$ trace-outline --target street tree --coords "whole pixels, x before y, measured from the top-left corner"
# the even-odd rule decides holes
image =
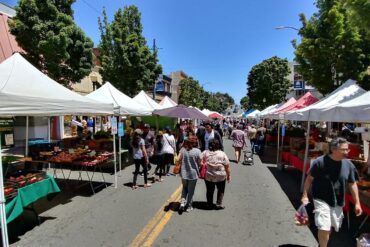
[[[249,106],[249,97],[247,96],[243,96],[245,97],[242,97],[240,101],[240,106],[241,104],[242,109],[247,110]]]
[[[73,17],[73,11],[71,6],[76,0],[20,0],[15,8],[16,14],[9,23],[11,32],[15,37],[18,44],[24,51],[25,58],[41,71],[56,81],[64,85],[77,82],[90,73],[92,66],[92,50],[93,44],[90,38],[86,37],[84,33],[75,23]]]
[[[369,45],[370,39],[366,36],[365,31],[352,16],[354,12],[353,8],[347,8],[343,0],[334,0],[330,1],[318,0],[316,3],[318,10],[308,21],[303,13],[299,15],[303,26],[299,31],[301,38],[300,44],[295,39],[292,43],[295,48],[295,59],[300,65],[299,71],[307,83],[317,88],[321,93],[325,94],[332,91],[347,79],[362,80],[361,75],[370,63],[370,49]]]
[[[101,41],[99,45],[100,51],[100,59],[102,63],[102,68],[101,73],[104,81],[109,81],[119,89],[128,95],[133,96],[141,90],[147,90],[152,89],[157,78],[162,72],[162,67],[158,64],[157,51],[151,51],[142,33],[143,29],[141,22],[141,14],[136,6],[130,6],[124,7],[124,11],[120,8],[115,14],[111,23],[108,22],[105,9],[101,20],[99,17],[99,27],[101,34]]]
[[[270,105],[282,102],[289,91],[291,84],[287,77],[290,72],[287,59],[282,59],[275,56],[274,57],[267,59],[263,61],[259,64],[253,66],[248,76],[247,85],[248,91],[247,96],[249,100],[248,108],[263,109]]]
[[[179,101],[178,99],[179,104],[183,104],[183,105],[196,107],[200,108],[204,108],[205,99],[207,98],[206,92],[204,91],[203,87],[200,86],[199,82],[191,77],[190,77],[180,81],[180,88]]]

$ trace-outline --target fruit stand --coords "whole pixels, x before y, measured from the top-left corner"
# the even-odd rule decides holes
[[[25,176],[17,178],[13,178],[15,182],[11,185],[7,182],[5,182],[5,187],[4,191],[6,196],[6,203],[5,207],[7,219],[7,223],[11,222],[20,215],[26,208],[39,199],[44,197],[50,194],[60,192],[59,188],[53,177],[49,176],[43,177],[38,175],[36,176],[29,176],[27,179]],[[32,206],[32,210],[36,213]],[[8,189],[11,188],[11,190]]]

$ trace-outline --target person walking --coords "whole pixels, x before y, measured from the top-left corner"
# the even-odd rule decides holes
[[[238,163],[240,162],[241,152],[241,151],[246,144],[245,139],[245,134],[243,130],[242,131],[243,127],[241,124],[239,124],[236,129],[232,131],[231,135],[230,135],[233,142],[232,146],[234,147],[236,162]]]
[[[137,189],[138,187],[136,181],[137,183],[137,177],[139,173],[140,167],[141,166],[142,166],[144,175],[144,187],[146,188],[151,186],[151,184],[147,182],[147,169],[149,161],[145,146],[145,142],[143,138],[142,137],[143,131],[140,129],[136,129],[134,132],[132,143],[133,151],[133,156],[135,167],[135,169],[133,179],[133,184],[132,189]]]
[[[256,129],[254,124],[252,124],[248,131],[248,136],[251,143],[252,152],[255,153],[254,146],[256,145],[257,129]]]
[[[179,153],[178,162],[181,162],[181,169],[180,174],[182,182],[182,191],[179,211],[181,212],[185,210],[189,212],[193,210],[192,203],[196,184],[199,177],[199,172],[201,151],[197,148],[198,142],[196,136],[191,136],[184,141],[183,147]]]
[[[165,134],[163,134],[163,145],[162,152],[164,165],[166,169],[166,175],[169,176],[169,172],[171,164],[172,165],[174,165],[174,155],[176,151],[176,142],[175,138],[172,134],[170,128],[167,126],[165,129]]]
[[[308,192],[312,184],[312,194],[314,206],[315,219],[315,223],[318,229],[318,238],[320,247],[326,247],[328,243],[332,226],[338,232],[344,216],[342,211],[345,201],[346,186],[348,186],[350,192],[354,200],[355,204],[354,210],[357,217],[362,214],[362,209],[360,205],[357,183],[359,177],[356,169],[352,162],[346,158],[349,151],[347,140],[339,137],[330,141],[330,154],[322,156],[314,160],[304,184],[304,188],[301,201],[305,204],[309,203]]]
[[[222,138],[218,132],[214,130],[212,125],[210,122],[206,122],[205,124],[204,122],[205,131],[202,139],[200,139],[201,145],[201,151],[208,150],[208,144],[210,140],[214,139],[218,140],[221,146],[221,150],[223,150],[223,143]]]
[[[207,166],[207,171],[205,177],[206,190],[207,206],[209,209],[214,207],[213,200],[213,196],[216,186],[217,188],[217,196],[215,209],[224,209],[223,199],[226,185],[226,181],[231,182],[230,162],[226,154],[221,150],[221,146],[218,140],[212,139],[209,143],[209,150],[204,151],[201,155],[201,160],[204,160]]]
[[[158,175],[158,180],[160,182],[164,181],[163,180],[162,176],[165,174],[165,165],[163,161],[163,152],[162,154],[163,146],[163,135],[162,131],[159,131],[159,132],[154,143],[154,153],[153,158],[154,156],[154,161],[157,165],[153,175]]]

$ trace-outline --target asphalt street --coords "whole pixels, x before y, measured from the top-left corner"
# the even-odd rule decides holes
[[[177,210],[179,194],[180,178],[175,176],[165,177],[164,182],[155,182],[151,188],[140,188],[134,191],[129,187],[132,177],[133,166],[128,166],[122,172],[117,190],[112,186],[104,188],[93,196],[88,188],[77,190],[71,189],[62,180],[58,180],[63,192],[50,201],[44,199],[35,204],[35,208],[40,214],[42,223],[37,226],[33,215],[27,212],[9,225],[9,232],[11,236],[12,246],[22,247],[39,246],[78,246],[82,247],[115,246],[238,246],[276,247],[281,246],[301,246],[314,247],[318,245],[314,235],[309,227],[295,226],[294,221],[295,209],[271,170],[271,165],[262,163],[257,155],[252,166],[246,166],[231,162],[231,181],[226,187],[224,202],[226,208],[222,210],[205,210],[205,185],[203,180],[198,181],[194,198],[194,208],[192,212],[180,214]],[[225,150],[232,161],[234,157],[231,141],[225,139]],[[106,172],[107,181],[114,182],[113,176]],[[143,184],[143,178],[138,178],[138,183]],[[25,226],[25,230],[20,229],[19,225]]]

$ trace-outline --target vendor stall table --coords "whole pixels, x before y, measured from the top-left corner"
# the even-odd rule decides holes
[[[44,197],[52,193],[60,192],[59,188],[53,177],[47,176],[44,180],[37,182],[33,183],[18,189],[17,197],[16,196],[8,202],[6,202],[6,209],[7,223],[12,221],[20,215],[21,215],[25,208],[31,204],[39,199]]]
[[[289,164],[302,172],[303,170],[304,164],[303,160],[298,157],[294,155],[289,152],[282,152],[281,159],[281,160]],[[307,173],[310,167],[310,165],[307,165],[306,168],[306,173]]]

